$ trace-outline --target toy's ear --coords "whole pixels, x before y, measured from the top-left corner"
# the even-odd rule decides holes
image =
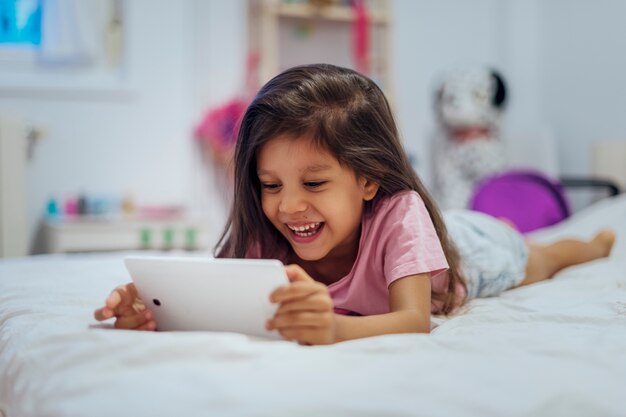
[[[442,85],[435,90],[434,99],[434,104],[437,109],[441,104],[442,98],[443,98],[443,94],[444,86]]]
[[[497,71],[491,69],[491,75],[494,80],[496,84],[496,90],[492,100],[493,107],[500,108],[504,107],[507,95],[506,90],[506,86],[502,77]]]

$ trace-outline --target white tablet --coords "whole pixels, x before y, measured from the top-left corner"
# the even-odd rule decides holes
[[[269,302],[269,295],[273,290],[288,283],[283,264],[277,260],[230,259],[131,256],[123,259],[141,298],[154,314],[158,329],[162,331],[193,330],[236,332],[251,335],[279,339],[278,332],[265,330],[265,322],[273,316],[278,306]]]

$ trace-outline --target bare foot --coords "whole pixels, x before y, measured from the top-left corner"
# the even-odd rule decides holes
[[[610,254],[613,246],[615,242],[616,236],[612,230],[608,229],[603,229],[594,236],[591,242],[595,246],[599,249],[600,257],[608,257]]]

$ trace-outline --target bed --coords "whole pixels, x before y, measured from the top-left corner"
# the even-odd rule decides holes
[[[437,326],[430,335],[389,335],[357,340],[331,346],[307,347],[284,341],[267,341],[236,334],[200,332],[152,333],[114,330],[93,320],[92,312],[115,285],[129,280],[121,260],[125,253],[41,256],[0,261],[0,417],[102,416],[422,416],[626,416],[626,194],[601,201],[563,222],[534,236],[542,242],[565,236],[588,237],[600,227],[611,226],[619,236],[611,258],[564,270],[552,280],[507,292],[499,297],[473,301],[451,318],[434,317]]]

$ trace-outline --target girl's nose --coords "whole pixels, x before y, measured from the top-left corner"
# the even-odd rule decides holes
[[[306,211],[308,207],[306,200],[298,193],[285,193],[282,198],[279,205],[279,210],[284,213],[288,214],[292,214],[300,212]]]

